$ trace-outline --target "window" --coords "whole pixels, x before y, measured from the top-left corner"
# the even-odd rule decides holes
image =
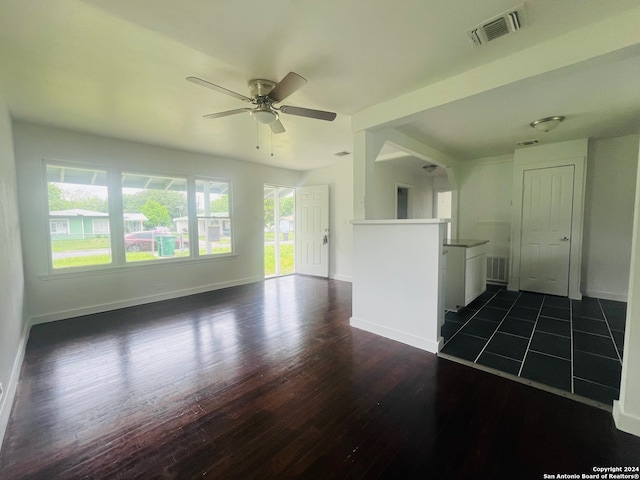
[[[183,177],[174,177],[122,172],[123,218],[125,230],[124,243],[127,262],[136,262],[153,261],[167,258],[188,257],[190,252],[189,223],[187,211],[187,179]]]
[[[195,183],[196,189],[196,211],[197,209],[199,255],[214,255],[232,252],[232,230],[230,209],[230,182],[221,180],[198,179]]]
[[[47,164],[46,171],[48,194],[50,242],[53,269],[76,267],[82,267],[112,263],[112,258],[109,231],[108,192],[106,184],[106,170],[72,165]],[[102,232],[98,235],[94,229],[94,220],[102,224]]]
[[[109,234],[109,223],[108,219],[93,219],[92,223],[93,229],[93,233],[98,235],[102,235]]]
[[[58,220],[50,220],[50,232],[52,236],[59,235],[68,235],[69,231],[68,220],[64,219],[60,219]]]
[[[195,258],[232,253],[231,182],[224,180],[135,172],[122,172],[114,168],[67,162],[45,162],[44,169],[46,178],[49,212],[48,216],[52,269],[87,267],[110,264],[115,266],[180,258]],[[118,232],[116,242],[122,254],[114,259],[111,240],[113,232]],[[119,202],[110,202],[109,192],[113,193],[114,189],[121,189],[113,197],[122,198],[121,208],[117,210]]]

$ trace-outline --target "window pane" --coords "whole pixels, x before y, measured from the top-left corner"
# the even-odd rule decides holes
[[[112,263],[109,229],[108,196],[106,181],[106,170],[55,165],[47,165],[46,169],[48,192],[49,216],[49,224],[53,269],[106,264]]]
[[[151,261],[162,259],[189,256],[189,245],[186,185],[186,178],[123,173],[122,177],[124,237],[127,262]]]
[[[211,180],[196,180],[196,200],[198,227],[199,255],[214,255],[232,252],[232,224],[230,212],[230,185],[229,181]]]

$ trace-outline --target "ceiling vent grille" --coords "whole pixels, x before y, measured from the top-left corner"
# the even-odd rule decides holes
[[[523,4],[517,7],[485,21],[477,25],[466,31],[467,37],[476,45],[483,45],[491,41],[519,30],[527,24],[526,13]]]
[[[346,151],[342,151],[335,153],[334,152],[334,156],[339,157],[346,156],[351,154],[351,152],[344,150]]]
[[[531,146],[539,144],[541,142],[537,139],[532,139],[534,140],[522,141],[524,142],[519,142],[515,145],[520,146]]]

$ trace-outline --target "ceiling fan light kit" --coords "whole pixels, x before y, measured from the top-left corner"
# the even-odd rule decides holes
[[[253,79],[248,82],[249,97],[230,90],[197,77],[187,77],[186,80],[196,84],[233,97],[252,104],[256,106],[252,108],[247,107],[205,115],[206,118],[219,118],[239,113],[248,112],[260,123],[269,125],[273,134],[280,134],[286,131],[279,119],[279,112],[292,115],[328,121],[333,121],[336,117],[336,113],[286,105],[278,107],[274,106],[305,85],[307,80],[294,72],[290,72],[278,83],[263,79]]]
[[[260,123],[265,124],[270,124],[278,119],[278,114],[272,110],[265,108],[259,108],[251,111],[250,110],[250,114]]]
[[[565,118],[564,116],[552,116],[537,120],[531,123],[530,122],[530,126],[535,129],[546,133],[556,128]]]

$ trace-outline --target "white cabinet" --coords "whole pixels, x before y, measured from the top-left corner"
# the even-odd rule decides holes
[[[460,240],[445,244],[444,248],[447,252],[446,264],[445,309],[456,311],[467,305],[486,290],[486,247],[487,241],[473,240]]]

